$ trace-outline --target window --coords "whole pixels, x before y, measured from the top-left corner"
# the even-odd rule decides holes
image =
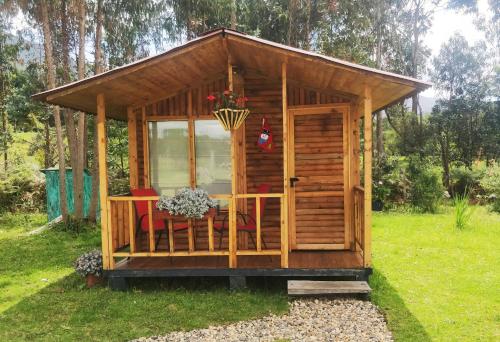
[[[195,147],[195,170],[197,187],[204,189],[210,194],[224,194],[231,193],[231,161],[230,154],[231,144],[230,133],[225,131],[216,120],[194,120],[194,142],[189,141],[189,125],[187,121],[161,121],[148,123],[149,155],[151,185],[159,194],[171,196],[177,189],[190,186],[190,176],[189,147],[191,142]]]
[[[197,186],[205,190],[211,194],[220,194],[231,193],[231,164],[230,151],[231,145],[230,133],[224,130],[217,120],[197,120],[195,123],[195,130],[196,180]]]
[[[173,195],[177,189],[189,186],[190,180],[188,148],[189,144],[188,121],[169,121],[167,122],[149,122],[148,139],[149,137],[149,156],[151,185],[160,195]]]

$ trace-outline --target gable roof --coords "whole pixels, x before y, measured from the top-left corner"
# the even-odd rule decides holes
[[[159,99],[204,82],[219,78],[227,73],[227,62],[229,57],[233,64],[244,70],[249,69],[255,70],[269,78],[280,79],[281,63],[287,62],[287,79],[292,83],[296,83],[320,91],[326,91],[355,96],[362,96],[365,83],[372,87],[372,99],[374,111],[378,110],[410,96],[431,86],[428,82],[372,68],[254,37],[237,31],[221,28],[209,32],[184,44],[154,56],[145,58],[91,77],[36,94],[32,98],[52,104],[92,113],[96,112],[96,97],[99,92],[105,95],[107,117],[125,120],[127,106],[137,106]]]

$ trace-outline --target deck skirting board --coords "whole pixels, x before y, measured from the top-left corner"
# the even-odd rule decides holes
[[[372,268],[346,269],[296,269],[292,268],[284,269],[280,268],[272,269],[261,269],[243,268],[239,269],[219,268],[209,268],[205,269],[197,268],[179,268],[175,269],[118,269],[105,271],[104,276],[111,278],[116,278],[120,277],[129,278],[154,277],[226,277],[233,276],[256,277],[351,277],[357,280],[367,280],[372,273]]]

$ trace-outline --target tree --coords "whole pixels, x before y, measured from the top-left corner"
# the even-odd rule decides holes
[[[5,14],[0,14],[0,108],[1,124],[0,149],[3,154],[3,163],[4,173],[7,174],[8,170],[8,147],[11,141],[11,137],[9,127],[9,121],[7,109],[7,105],[8,99],[13,89],[12,84],[12,80],[16,71],[15,64],[17,60],[20,48],[20,41],[16,41],[16,37],[12,37],[8,32],[9,24]]]
[[[433,110],[431,120],[435,129],[434,133],[441,147],[441,156],[444,172],[444,180],[445,186],[449,187],[449,165],[452,145],[456,152],[456,156],[461,162],[470,167],[474,159],[479,157],[482,149],[485,130],[483,129],[486,114],[485,109],[488,105],[487,95],[489,79],[485,61],[487,59],[484,53],[485,47],[482,42],[475,46],[470,46],[463,36],[457,34],[443,45],[437,57],[433,59],[432,80],[441,93],[438,107]],[[493,117],[500,114],[490,113]]]
[[[45,61],[47,72],[47,86],[49,90],[55,88],[56,84],[55,64],[53,54],[53,50],[52,33],[49,18],[49,7],[46,0],[41,0],[39,4],[40,18],[44,40]],[[59,176],[60,202],[61,214],[64,222],[66,222],[68,218],[68,212],[66,200],[66,167],[63,134],[60,114],[60,110],[58,106],[53,106],[53,113],[56,130],[56,134],[59,168]]]

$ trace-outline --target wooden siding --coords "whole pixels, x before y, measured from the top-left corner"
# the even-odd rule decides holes
[[[244,167],[239,171],[238,184],[238,193],[255,193],[259,185],[263,183],[271,183],[273,193],[283,193],[283,151],[282,100],[281,81],[267,78],[255,72],[239,70],[239,86],[245,88],[236,90],[248,97],[248,106],[251,113],[242,127],[245,135],[238,140],[241,147],[238,162]],[[213,108],[206,98],[210,94],[216,92],[223,92],[228,86],[227,78],[220,78],[213,81],[207,82],[195,88],[188,89],[140,108],[134,110],[136,117],[137,159],[138,180],[139,187],[144,187],[144,137],[142,117],[143,107],[148,120],[188,119],[188,111],[191,107],[193,118],[200,117],[206,118],[210,114]],[[287,91],[287,102],[289,106],[338,103],[346,103],[350,100],[335,93],[325,93],[288,84]],[[280,206],[279,199],[272,198],[267,201],[266,208],[262,222],[262,236],[268,248],[278,248],[280,244]],[[267,119],[272,131],[275,148],[272,153],[264,153],[257,145],[257,141],[260,131],[263,116]],[[196,240],[195,249],[208,249],[208,238],[206,222],[196,222]],[[175,234],[176,249],[188,248],[188,232],[182,231]],[[247,238],[247,234],[241,232],[238,236],[238,248],[254,248]],[[341,211],[343,207],[338,198],[326,198],[326,205]],[[238,200],[237,207],[238,211],[245,212],[254,199]],[[147,248],[147,241],[138,240],[138,249]],[[340,231],[334,243],[343,243]],[[223,240],[222,248],[227,248],[227,233]],[[165,248],[163,238],[159,248]],[[218,247],[218,234],[216,237],[216,247]],[[190,108],[189,101],[191,96],[192,102]]]
[[[283,147],[282,124],[282,105],[281,82],[266,79],[259,75],[246,73],[244,76],[245,80],[245,95],[248,99],[248,107],[251,113],[245,123],[246,157],[246,193],[256,193],[260,184],[266,183],[271,185],[271,193],[283,193]],[[268,248],[277,248],[280,244],[280,235],[279,230],[280,224],[279,199],[269,199],[266,204],[262,224],[262,236]],[[263,152],[257,145],[257,141],[260,134],[263,116],[267,119],[272,131],[274,150],[270,153]]]

